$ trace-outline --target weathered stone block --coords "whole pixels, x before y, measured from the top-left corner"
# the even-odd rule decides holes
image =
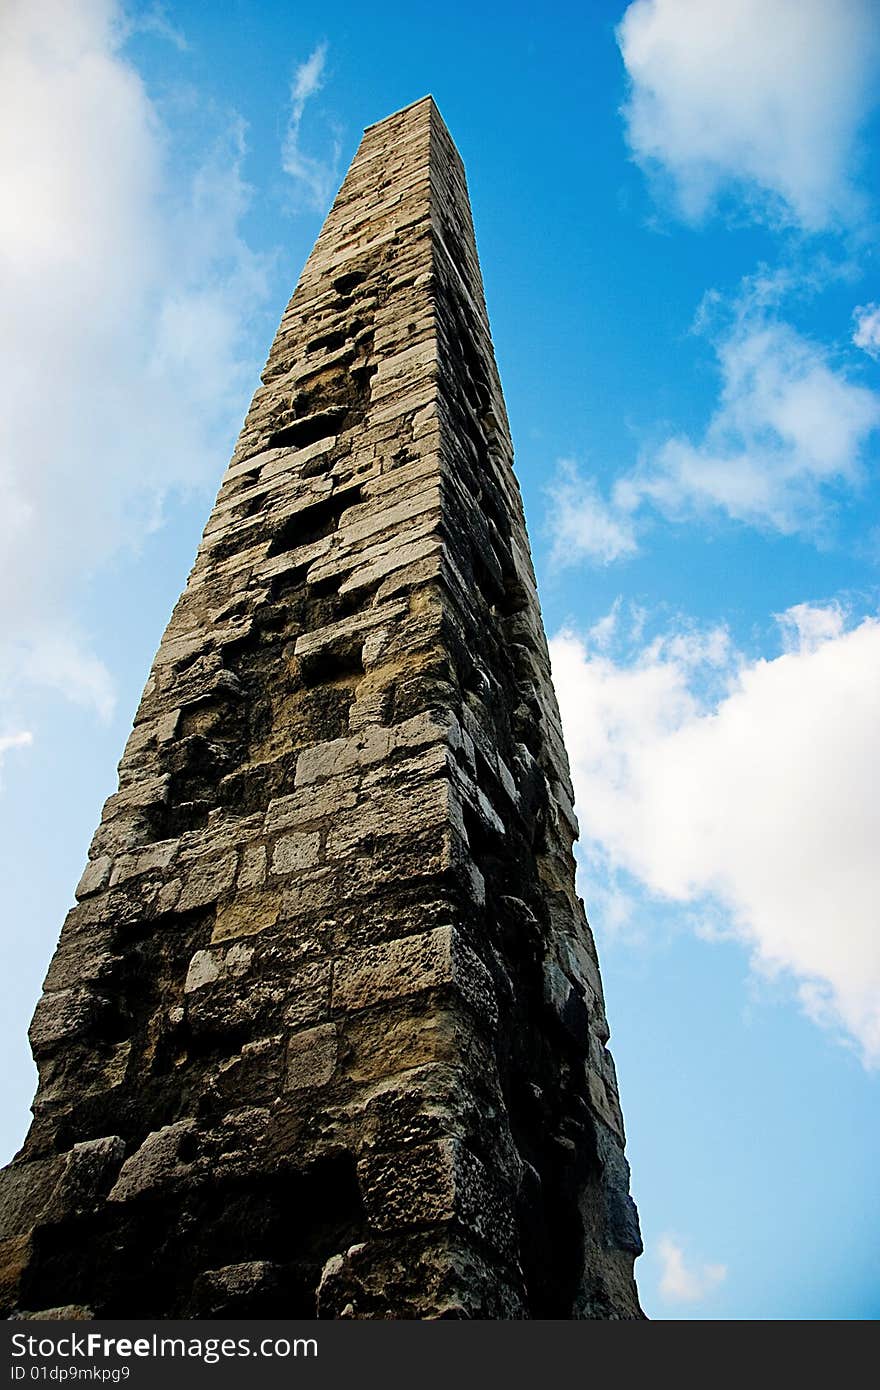
[[[320,857],[320,835],[316,833],[286,834],[277,841],[273,852],[271,869],[274,874],[289,874],[314,865]]]
[[[512,1195],[504,1193],[490,1176],[478,1157],[457,1139],[448,1138],[398,1153],[372,1154],[359,1164],[359,1173],[371,1226],[379,1232],[428,1223],[460,1223],[487,1244],[508,1255],[514,1252],[516,1241]]]
[[[220,1064],[215,1083],[217,1091],[228,1100],[235,1101],[246,1095],[249,1101],[271,1102],[276,1099],[282,1086],[285,1062],[284,1036],[280,1033],[245,1043],[238,1054],[227,1058]]]
[[[107,1009],[107,1000],[86,987],[81,986],[43,994],[38,1002],[29,1031],[29,1037],[35,1056],[42,1056],[79,1036],[88,1032]]]
[[[195,1317],[252,1316],[255,1301],[274,1290],[279,1283],[279,1267],[270,1261],[249,1261],[206,1271],[198,1276],[193,1288],[192,1312]]]
[[[242,853],[241,862],[238,873],[237,884],[238,889],[248,889],[262,886],[266,879],[267,855],[265,846],[261,844],[246,845]]]
[[[371,1083],[364,1103],[362,1137],[362,1153],[375,1149],[400,1151],[448,1137],[466,1138],[469,1131],[482,1127],[485,1119],[484,1094],[474,1080],[459,1067],[435,1062]]]
[[[43,1320],[55,1322],[78,1321],[90,1321],[94,1319],[95,1315],[93,1310],[83,1305],[73,1304],[69,1304],[34,1312],[23,1311],[16,1314],[16,1320]]]
[[[623,1139],[622,1123],[617,1105],[610,1097],[603,1077],[588,1065],[586,1070],[589,1100],[591,1105],[596,1112],[621,1140]]]
[[[192,1162],[181,1154],[196,1131],[193,1120],[183,1120],[150,1133],[139,1148],[124,1163],[118,1178],[109,1194],[109,1200],[117,1202],[129,1201],[141,1195],[186,1180],[191,1170]]]
[[[403,996],[446,986],[455,986],[466,1001],[473,1004],[483,1018],[495,1022],[494,994],[490,976],[475,954],[461,942],[453,927],[446,925],[425,933],[408,936],[343,955],[336,964],[333,983],[332,1007],[353,1011]]]
[[[176,905],[177,911],[184,912],[212,903],[232,886],[237,868],[237,855],[233,852],[216,859],[212,858],[194,862],[186,866],[184,884]]]
[[[546,961],[544,967],[544,980],[545,998],[554,1015],[571,1038],[586,1052],[589,1046],[589,1029],[590,1017],[584,998],[584,989],[577,987],[553,959]]]
[[[263,893],[254,892],[241,895],[218,908],[211,942],[218,942],[244,936],[254,935],[274,925],[278,919],[281,902],[280,895],[269,892]]]
[[[112,866],[112,859],[107,855],[101,855],[88,862],[75,891],[76,899],[82,899],[100,891],[106,886],[109,880]]]
[[[19,1302],[19,1294],[22,1278],[27,1268],[31,1254],[31,1241],[29,1233],[0,1239],[0,1306],[7,1308],[16,1308]]]
[[[373,784],[370,796],[354,807],[347,817],[328,832],[326,850],[328,860],[347,857],[376,838],[394,835],[410,835],[429,828],[448,824],[450,813],[450,797],[448,783],[439,779],[414,787],[402,786],[390,781],[383,787]]]
[[[464,1028],[462,1021],[454,1010],[434,1007],[428,1009],[411,1006],[385,1011],[376,1010],[353,1018],[343,1026],[346,1049],[344,1068],[347,1075],[357,1082],[369,1081],[435,1062],[457,1063],[461,1060]]]
[[[208,950],[199,950],[191,960],[184,987],[185,993],[190,993],[211,983],[219,977],[223,965],[222,957],[218,953]]]
[[[341,815],[356,804],[359,778],[355,777],[338,778],[318,791],[310,786],[270,801],[265,817],[265,835],[270,836],[291,827],[302,825],[328,815]]]
[[[134,854],[121,856],[115,861],[109,882],[112,887],[129,879],[150,871],[167,869],[173,860],[180,842],[177,838],[156,843]]]
[[[66,1156],[59,1155],[49,1158],[11,1165],[0,1171],[0,1238],[4,1238],[26,1235],[38,1224],[63,1174],[66,1164]]]
[[[323,1318],[387,1319],[394,1318],[498,1320],[528,1317],[528,1306],[521,1280],[455,1234],[434,1230],[386,1239],[373,1237],[332,1256],[325,1264],[318,1287],[318,1314]]]
[[[290,979],[284,1014],[284,1020],[288,1027],[293,1028],[315,1021],[326,1013],[329,1006],[332,971],[331,961],[322,960],[301,966],[295,969]]]
[[[111,1135],[77,1143],[68,1153],[63,1182],[65,1193],[64,1209],[58,1212],[59,1219],[80,1205],[90,1203],[97,1193],[103,1192],[122,1164],[125,1153],[125,1144],[119,1136]]]
[[[398,1154],[371,1155],[359,1165],[359,1174],[371,1226],[380,1231],[427,1223],[451,1222],[456,1212],[455,1147],[452,1140],[444,1139]]]
[[[81,927],[74,921],[63,930],[60,942],[47,974],[44,987],[47,992],[57,992],[72,986],[98,982],[111,977],[121,958],[115,950],[115,933],[110,929],[87,924]]]
[[[152,807],[167,801],[170,788],[170,777],[166,775],[153,776],[135,782],[111,796],[105,804],[104,818],[108,820],[126,811]]]
[[[307,786],[312,783],[343,774],[358,766],[366,766],[387,757],[390,747],[390,730],[378,726],[366,727],[360,736],[334,740],[304,750],[298,757],[295,780],[297,786]]]
[[[381,944],[343,956],[338,962],[334,973],[333,1006],[353,1011],[385,1000],[431,988],[452,981],[451,928],[441,927],[431,932]]]
[[[288,1041],[287,1056],[287,1071],[285,1085],[289,1091],[324,1085],[332,1078],[336,1068],[338,1056],[338,1036],[335,1024],[327,1024],[293,1034]]]

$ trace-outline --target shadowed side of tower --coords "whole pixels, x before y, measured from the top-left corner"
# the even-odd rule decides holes
[[[160,645],[135,723],[30,1030],[41,1077],[25,1147],[0,1177],[0,1290],[16,1315],[67,1307],[75,1316],[608,1317],[641,1316],[631,1269],[640,1247],[595,949],[574,885],[572,795],[460,159],[430,97],[368,129],[282,321],[189,578]]]

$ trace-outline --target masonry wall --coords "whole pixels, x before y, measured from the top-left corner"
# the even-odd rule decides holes
[[[572,792],[486,313],[462,163],[429,97],[368,130],[284,316],[185,589],[158,651],[120,767],[119,791],[108,800],[30,1032],[41,1075],[31,1130],[19,1156],[0,1176],[0,1289],[17,1316],[62,1307],[79,1316],[640,1317],[631,1266],[640,1246],[595,948],[574,884]]]

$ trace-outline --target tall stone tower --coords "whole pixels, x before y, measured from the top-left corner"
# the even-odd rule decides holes
[[[463,167],[433,101],[428,97],[368,129],[282,321],[184,591],[157,653],[122,761],[30,1029],[41,1077],[26,1145],[0,1177],[0,1278],[6,1307],[19,1316],[61,1308],[70,1316],[614,1318],[641,1316],[631,1269],[640,1244],[595,950],[574,883],[572,792],[481,283]]]

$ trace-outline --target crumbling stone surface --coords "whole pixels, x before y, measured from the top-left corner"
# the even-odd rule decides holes
[[[462,163],[429,97],[368,130],[285,313],[183,592],[160,647],[31,1028],[41,1077],[26,1145],[0,1177],[0,1293],[14,1316],[469,1318],[641,1317],[631,1268],[640,1248],[596,954],[575,885],[573,797],[484,300]]]

